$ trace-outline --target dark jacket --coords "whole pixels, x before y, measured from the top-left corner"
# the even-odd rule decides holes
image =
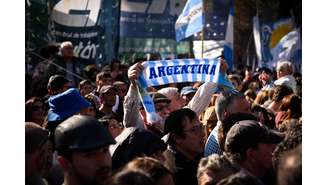
[[[174,149],[174,147],[169,147],[175,158],[175,166],[176,170],[174,174],[175,185],[198,185],[197,176],[197,172],[198,164],[201,158],[202,158],[202,154],[199,154],[194,160],[190,160],[186,158],[183,154]]]
[[[64,57],[58,56],[57,56],[53,63],[49,63],[47,66],[45,73],[45,78],[47,82],[51,76],[56,74],[63,75],[65,78],[67,74],[66,70],[66,63],[63,58]],[[78,61],[78,58],[74,57],[73,60],[73,71],[69,71],[75,74],[84,78],[85,78],[85,75],[83,69],[84,68],[83,64]],[[79,77],[74,76],[74,80],[73,85],[75,85],[77,87],[79,83],[82,79],[78,78]]]

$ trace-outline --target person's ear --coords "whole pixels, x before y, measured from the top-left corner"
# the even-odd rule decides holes
[[[71,168],[71,162],[69,160],[62,156],[58,156],[57,159],[58,162],[63,169],[66,170]]]
[[[257,159],[256,152],[257,151],[251,148],[248,148],[246,152],[246,159]]]

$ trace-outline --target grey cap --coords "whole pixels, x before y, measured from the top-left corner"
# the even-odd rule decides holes
[[[89,116],[76,115],[69,118],[63,122],[56,128],[55,133],[55,146],[59,153],[63,153],[67,152],[76,151],[82,152],[95,150],[104,146],[117,143],[110,134],[105,127],[94,118]]]

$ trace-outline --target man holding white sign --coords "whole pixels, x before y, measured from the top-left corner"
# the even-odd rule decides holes
[[[130,67],[128,72],[128,76],[131,82],[131,85],[125,98],[124,105],[125,112],[124,117],[124,123],[125,127],[134,126],[140,128],[146,128],[146,125],[155,125],[159,128],[163,128],[164,119],[161,119],[160,123],[152,122],[147,117],[147,113],[144,111],[139,111],[141,118],[138,113],[140,102],[138,95],[138,89],[159,85],[171,83],[187,82],[206,81],[198,90],[193,98],[186,107],[196,112],[197,115],[204,111],[210,101],[212,96],[217,90],[218,83],[226,86],[231,87],[225,75],[227,68],[226,62],[222,59],[206,60],[208,59],[185,59],[183,60],[150,61],[141,63],[137,63]],[[159,110],[152,109],[157,113]],[[145,107],[146,111],[150,110]],[[181,69],[178,73],[178,68]],[[155,70],[152,73],[151,70]]]

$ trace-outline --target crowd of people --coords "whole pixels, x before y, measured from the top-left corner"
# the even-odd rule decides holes
[[[154,103],[156,112],[163,121],[159,124],[147,119],[146,111],[141,102],[138,92],[137,80],[144,68],[142,64],[147,59],[138,59],[130,66],[121,64],[119,60],[114,60],[101,68],[94,67],[84,68],[74,56],[72,43],[64,42],[57,48],[53,46],[43,49],[41,55],[43,60],[27,71],[25,114],[25,181],[27,185],[77,185],[81,184],[106,185],[198,185],[237,185],[285,185],[302,184],[302,75],[294,71],[292,61],[278,61],[276,69],[259,68],[254,71],[247,66],[234,71],[228,71],[226,62],[222,58],[220,72],[233,84],[234,88],[228,88],[212,82],[202,82],[171,84],[146,88]]]

